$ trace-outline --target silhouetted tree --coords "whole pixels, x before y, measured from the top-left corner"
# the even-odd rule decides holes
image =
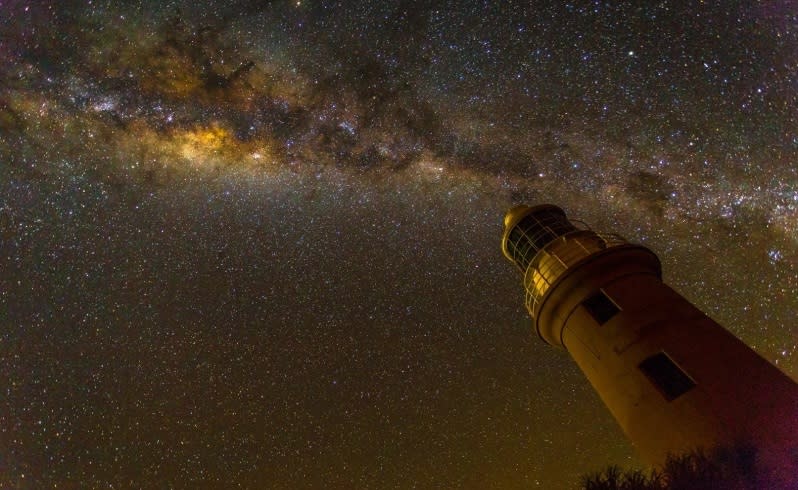
[[[611,466],[600,472],[585,476],[582,480],[580,488],[584,490],[754,490],[778,488],[765,471],[757,466],[756,449],[744,443],[729,447],[720,447],[710,452],[702,451],[694,451],[684,454],[669,457],[661,468],[647,473],[637,470],[624,472],[618,466]]]

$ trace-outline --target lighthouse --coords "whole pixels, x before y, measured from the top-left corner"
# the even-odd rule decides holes
[[[663,282],[661,264],[657,256],[648,248],[628,242],[617,234],[596,232],[577,221],[570,221],[561,207],[545,204],[532,207],[519,205],[506,212],[501,251],[523,274],[525,302],[537,335],[548,344],[566,350],[577,364],[643,459],[654,466],[662,464],[668,456],[740,444],[756,447],[759,462],[785,481],[798,474],[798,384]]]

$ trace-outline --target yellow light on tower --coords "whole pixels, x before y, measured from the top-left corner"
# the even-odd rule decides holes
[[[526,306],[538,335],[548,343],[568,351],[643,458],[654,465],[662,464],[670,454],[678,455],[694,450],[742,444],[756,447],[761,464],[782,481],[797,485],[798,465],[798,386],[795,382],[661,281],[661,262],[651,250],[629,242],[615,234],[598,233],[570,222],[562,208],[547,204],[536,206],[517,206],[506,212],[501,249],[506,257],[522,271]]]

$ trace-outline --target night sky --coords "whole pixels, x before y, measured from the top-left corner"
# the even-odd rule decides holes
[[[504,212],[514,204],[552,202],[599,230],[614,231],[655,251],[663,261],[665,281],[793,377],[798,376],[798,82],[798,2],[515,2],[318,0],[125,2],[0,0],[0,485],[4,488],[575,488],[580,475],[611,465],[640,466],[632,449],[568,355],[538,340],[523,305],[521,278],[499,250]]]

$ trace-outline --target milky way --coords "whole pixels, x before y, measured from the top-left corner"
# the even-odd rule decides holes
[[[582,475],[610,464],[639,465],[629,444],[569,358],[536,338],[524,309],[520,279],[499,252],[503,213],[515,203],[553,202],[597,229],[614,231],[652,248],[663,260],[665,280],[794,378],[798,373],[794,313],[798,307],[798,157],[796,4],[791,2],[709,5],[579,3],[371,1],[176,2],[33,2],[0,0],[0,483],[25,488],[574,488]]]

